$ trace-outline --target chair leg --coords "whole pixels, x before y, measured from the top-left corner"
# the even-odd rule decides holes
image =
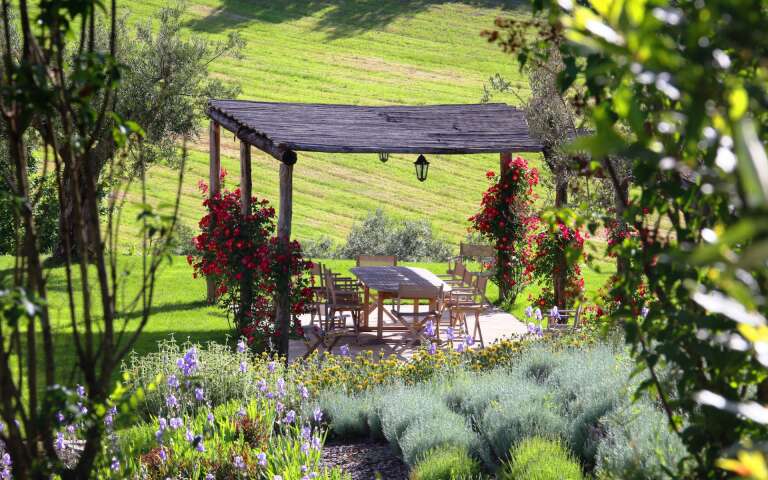
[[[480,342],[481,348],[484,348],[484,341],[480,324],[480,313],[476,311],[475,314],[475,324],[473,333],[473,337],[474,339],[477,334],[479,336],[479,340]]]

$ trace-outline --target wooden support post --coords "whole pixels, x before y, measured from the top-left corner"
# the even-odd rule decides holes
[[[220,124],[212,120],[209,126],[209,153],[210,157],[209,164],[209,198],[211,198],[220,191],[220,173],[221,169],[220,146]],[[216,286],[214,281],[210,276],[207,280],[207,302],[212,305],[215,301],[215,294]]]
[[[249,143],[240,141],[240,196],[241,212],[244,218],[251,214],[252,181],[251,154],[251,149]],[[245,314],[251,307],[253,296],[253,286],[251,272],[247,270],[241,281],[240,286],[240,291],[241,295],[239,309],[239,321],[242,322]],[[238,327],[243,326],[241,322]]]
[[[497,253],[498,272],[500,273],[498,280],[499,284],[500,296],[501,299],[506,299],[509,294],[509,287],[503,280],[506,276],[509,270],[507,263],[509,259],[509,255],[501,250],[500,249]],[[505,175],[509,170],[509,166],[512,159],[512,152],[502,152],[500,155],[500,175],[503,179]]]
[[[292,178],[293,168],[292,164],[280,163],[279,190],[280,196],[277,232],[279,247],[282,252],[288,253],[291,232],[292,210]],[[291,312],[290,297],[288,293],[290,278],[286,275],[280,275],[280,282],[276,290],[276,318],[280,334],[279,354],[284,355],[287,363],[289,351],[289,334],[291,323]]]
[[[512,152],[502,152],[500,155],[500,174],[503,176],[509,169],[509,164],[512,159]]]

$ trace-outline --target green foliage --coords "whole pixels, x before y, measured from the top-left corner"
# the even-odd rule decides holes
[[[477,461],[468,454],[467,450],[454,446],[435,448],[426,454],[423,460],[416,464],[410,475],[410,480],[467,480],[478,477],[482,472],[481,467]]]
[[[444,241],[435,237],[430,223],[426,220],[398,220],[387,216],[381,208],[369,213],[363,221],[353,226],[345,244],[337,250],[342,258],[355,258],[359,255],[396,255],[400,261],[417,261],[430,260],[443,261],[451,257],[451,249]]]
[[[502,470],[499,476],[499,480],[516,480],[520,479],[541,480],[582,480],[584,477],[578,463],[574,459],[571,453],[559,442],[539,437],[532,437],[523,441],[510,453],[511,459]]]
[[[636,233],[609,248],[623,263],[610,292],[611,298],[630,299],[645,286],[651,297],[645,312],[625,300],[612,313],[613,322],[623,326],[637,362],[649,373],[638,389],[656,396],[672,429],[680,435],[697,467],[694,472],[677,472],[696,478],[722,478],[727,474],[714,466],[721,452],[747,437],[764,438],[768,430],[763,419],[731,413],[745,411],[742,405],[768,402],[765,359],[742,339],[764,342],[767,337],[752,328],[767,325],[768,265],[764,262],[767,231],[764,219],[768,210],[768,176],[756,173],[768,171],[766,144],[768,140],[767,66],[759,60],[768,56],[768,40],[762,32],[766,17],[765,4],[759,0],[741,1],[673,2],[662,0],[578,3],[563,8],[561,1],[533,2],[542,11],[529,23],[499,21],[505,34],[491,34],[524,62],[542,63],[552,44],[557,45],[565,67],[558,80],[562,91],[571,88],[592,132],[574,142],[572,150],[590,154],[590,170],[605,175],[613,183],[621,219]],[[627,193],[615,158],[631,159],[629,177],[633,184]],[[668,385],[660,382],[658,372],[666,366],[679,372]],[[525,45],[520,34],[534,24],[542,35]]]
[[[605,479],[639,480],[644,479],[670,479],[678,477],[679,463],[689,454],[682,442],[669,428],[664,415],[647,400],[643,399],[634,404],[625,404],[615,410],[601,421],[601,426],[605,431],[605,438],[601,440],[597,450],[595,471],[598,478]]]

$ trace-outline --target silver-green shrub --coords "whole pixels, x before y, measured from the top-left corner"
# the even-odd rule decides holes
[[[561,416],[558,407],[551,402],[545,389],[535,383],[527,382],[521,382],[516,395],[490,405],[485,411],[479,424],[480,433],[486,440],[497,459],[506,459],[511,448],[524,438],[535,435],[550,438],[564,438],[567,431],[567,420]]]
[[[626,402],[603,419],[601,423],[606,430],[606,435],[597,448],[595,473],[597,478],[604,479],[640,480],[651,479],[674,479],[668,472],[678,471],[675,467],[687,455],[687,451],[677,435],[669,430],[667,420],[662,412],[647,400],[641,400],[633,404]]]
[[[425,384],[408,387],[399,386],[388,390],[382,390],[375,401],[380,415],[383,435],[389,443],[399,449],[400,439],[407,428],[421,417],[429,414],[440,402],[440,397],[431,384]]]
[[[612,411],[627,394],[627,386],[630,370],[626,362],[621,361],[620,354],[608,347],[602,346],[587,350],[570,350],[552,354],[554,358],[551,368],[544,383],[552,395],[552,401],[560,408],[560,413],[568,423],[567,432],[564,437],[575,454],[587,465],[594,465],[594,456],[601,437],[601,431],[598,427],[599,419]]]
[[[404,462],[411,466],[422,460],[429,451],[437,447],[452,446],[459,447],[465,451],[470,451],[475,435],[467,423],[465,417],[451,411],[442,403],[434,402],[432,408],[421,412],[419,417],[406,428],[399,440],[398,446],[402,452]]]

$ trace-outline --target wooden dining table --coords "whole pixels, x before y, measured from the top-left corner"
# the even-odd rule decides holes
[[[422,268],[397,266],[369,266],[365,267],[355,267],[350,270],[362,285],[364,289],[364,302],[365,306],[364,315],[360,327],[360,331],[366,331],[370,332],[374,330],[369,324],[369,316],[372,311],[371,304],[371,290],[376,290],[377,324],[375,329],[377,333],[377,341],[383,341],[383,331],[409,331],[406,327],[397,323],[397,318],[389,311],[384,308],[384,300],[397,298],[400,285],[404,285],[424,287],[443,287],[444,290],[448,289],[448,285],[436,275],[428,270]],[[384,326],[384,314],[395,320],[396,324]],[[414,298],[414,312],[418,312],[420,298]],[[429,306],[434,308],[434,304]]]

